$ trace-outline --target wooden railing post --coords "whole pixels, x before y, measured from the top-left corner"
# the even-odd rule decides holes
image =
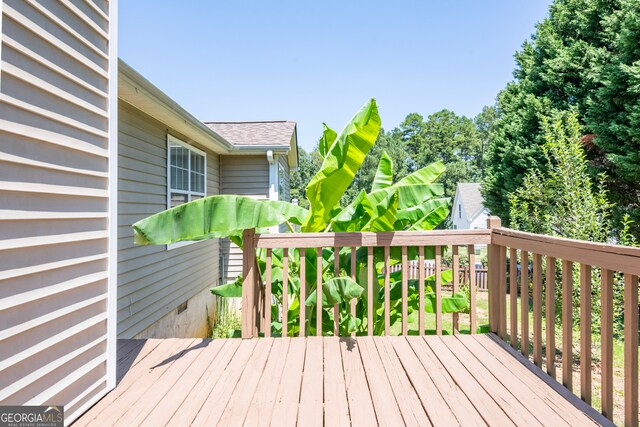
[[[491,243],[488,247],[488,292],[489,314],[489,321],[490,331],[494,333],[498,333],[500,325],[500,279],[501,275],[499,270],[501,263],[499,262],[501,251],[499,246]],[[495,228],[501,227],[501,221],[499,217],[493,216],[487,217],[487,228],[491,230]]]
[[[254,242],[255,229],[248,229],[243,231],[243,275],[242,298],[242,325],[241,336],[245,339],[253,338],[255,334],[257,315],[257,295],[255,285],[257,277],[256,260]]]

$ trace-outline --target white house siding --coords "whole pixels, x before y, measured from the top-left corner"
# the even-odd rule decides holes
[[[221,194],[233,194],[250,196],[260,199],[267,199],[269,191],[269,166],[266,155],[257,156],[221,156]],[[222,239],[221,241],[224,270],[225,269],[224,275],[227,281],[233,281],[242,271],[242,251],[234,244],[227,239]]]
[[[116,343],[108,339],[109,251],[109,156],[116,147],[109,145],[110,117],[116,93],[111,93],[110,71],[115,64],[115,45],[109,42],[111,30],[115,28],[115,1],[44,1],[6,0],[1,2],[0,129],[0,405],[63,405],[68,424],[115,385],[115,357],[106,362]]]
[[[476,214],[476,216],[471,218],[471,220],[469,228],[472,229],[486,229],[487,227],[487,223],[488,213],[486,209],[483,209],[483,210]]]
[[[174,132],[158,121],[121,101],[119,113],[118,248],[118,336],[122,338],[141,337],[193,336],[195,330],[206,332],[207,311],[212,314],[213,298],[207,290],[219,282],[219,239],[208,240],[169,250],[164,245],[144,246],[134,246],[132,224],[137,221],[167,208],[167,132],[190,144],[186,138]],[[191,144],[206,152],[207,172],[207,195],[219,194],[219,156],[195,143]],[[190,301],[186,312],[177,315],[177,306],[197,296],[196,300]],[[164,327],[154,327],[160,324]]]

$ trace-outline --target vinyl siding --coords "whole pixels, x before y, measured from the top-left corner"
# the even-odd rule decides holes
[[[279,168],[278,171],[278,179],[280,184],[281,179],[280,174],[284,169],[283,181],[284,187],[281,195],[281,190],[278,184],[279,200],[290,202],[290,172],[287,155],[278,155]],[[282,233],[290,231],[286,224],[281,224],[278,230]]]
[[[219,240],[208,240],[169,250],[165,245],[151,246],[138,246],[133,244],[133,223],[167,208],[167,133],[206,152],[207,174],[207,195],[219,194],[219,159],[218,155],[187,139],[151,117],[121,101],[119,105],[118,250],[118,338],[131,338],[140,333],[169,313],[179,305],[202,291],[217,284],[219,277]]]
[[[260,199],[267,199],[269,192],[269,165],[265,154],[260,156],[221,156],[221,194],[233,194],[251,196]],[[234,244],[227,239],[221,239],[221,249],[224,262],[224,270],[227,281],[233,281],[238,275],[242,273],[242,251]]]
[[[106,393],[111,382],[107,377],[108,328],[109,200],[109,118],[110,114],[109,67],[116,62],[110,59],[109,33],[116,20],[109,18],[109,2],[100,0],[80,2],[6,0],[1,2],[0,131],[0,405],[64,405],[66,422],[70,422]]]

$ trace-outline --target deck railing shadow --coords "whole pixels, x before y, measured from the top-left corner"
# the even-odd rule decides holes
[[[424,282],[429,265],[425,263],[425,247],[434,247],[433,270],[435,281],[435,334],[443,336],[443,284],[440,278],[443,248],[448,248],[452,256],[452,292],[458,292],[465,276],[468,280],[469,310],[469,329],[472,334],[477,332],[477,283],[475,246],[488,244],[487,288],[488,292],[489,330],[506,344],[528,358],[531,341],[532,356],[530,364],[541,373],[544,364],[549,381],[556,383],[556,297],[562,308],[560,327],[562,336],[561,349],[572,349],[574,324],[572,318],[575,301],[572,277],[579,276],[580,348],[580,397],[585,404],[592,405],[592,318],[591,309],[592,271],[599,270],[601,281],[601,386],[600,390],[601,412],[610,420],[614,419],[613,337],[613,311],[614,273],[623,276],[624,292],[624,386],[622,391],[624,395],[623,417],[625,425],[638,426],[638,276],[640,272],[640,248],[586,242],[525,233],[501,227],[500,218],[489,217],[487,230],[438,230],[421,232],[257,234],[252,229],[244,232],[242,318],[242,338],[271,336],[272,255],[274,250],[283,250],[285,269],[282,302],[288,308],[286,259],[296,250],[301,258],[309,248],[322,255],[322,248],[351,248],[351,277],[356,279],[355,265],[356,251],[366,251],[367,276],[358,278],[365,290],[361,304],[366,304],[364,325],[374,325],[374,316],[384,316],[384,327],[376,332],[390,336],[389,277],[391,272],[390,253],[402,253],[398,268],[415,276],[419,287],[418,334],[425,335],[425,311]],[[309,308],[316,311],[315,335],[339,335],[340,312],[336,309],[326,311],[333,320],[333,330],[322,330],[322,305]],[[572,369],[572,350],[562,352],[562,384],[567,392],[573,392]],[[409,335],[407,300],[409,274],[402,274],[401,335]],[[381,280],[377,275],[384,275],[384,294],[381,298],[382,315],[373,308],[374,281]],[[305,304],[300,304],[300,319],[298,336],[306,336],[311,328]],[[468,273],[461,277],[460,247],[466,247],[468,255]],[[300,301],[305,301],[309,291],[302,265],[300,275]],[[277,316],[282,322],[282,335],[291,335],[287,329],[288,311],[280,306]],[[266,269],[261,273],[256,258],[256,250],[266,250]],[[417,248],[418,256],[411,268],[407,248]],[[532,258],[531,274],[518,274],[518,265],[528,265]],[[455,312],[452,317],[453,333],[459,333],[459,318]],[[322,282],[322,261],[319,254],[316,281]],[[561,284],[556,288],[556,263],[561,267]],[[373,327],[368,327],[360,333],[374,335]],[[353,300],[350,307],[352,316],[358,301]],[[313,288],[319,297],[321,290],[312,283]],[[374,265],[374,249],[377,255],[378,267]],[[513,308],[507,318],[507,305]],[[341,266],[336,262],[336,275]],[[542,353],[544,341],[547,355]],[[381,249],[385,254],[380,262]],[[546,331],[543,337],[543,319]]]

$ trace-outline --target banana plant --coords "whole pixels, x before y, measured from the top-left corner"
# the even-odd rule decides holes
[[[382,126],[375,100],[370,99],[339,134],[325,124],[318,150],[323,158],[322,166],[306,187],[309,210],[287,202],[258,200],[243,196],[225,195],[202,198],[153,215],[133,224],[136,244],[166,244],[180,241],[228,237],[242,249],[242,231],[255,227],[258,233],[267,231],[269,227],[280,224],[299,225],[302,232],[331,232],[429,230],[439,225],[448,216],[450,199],[443,196],[443,185],[435,182],[446,169],[439,161],[416,171],[394,183],[392,161],[386,153],[382,153],[370,191],[362,191],[348,206],[341,206],[339,202],[376,140]],[[338,305],[340,316],[340,334],[361,333],[372,327],[379,334],[384,328],[384,258],[383,248],[374,248],[374,267],[378,280],[374,280],[374,325],[366,325],[368,303],[365,288],[367,281],[367,248],[358,248],[356,253],[355,280],[350,277],[351,267],[350,248],[341,248],[335,254],[333,248],[323,248],[322,253],[322,283],[316,283],[317,253],[315,249],[307,249],[303,260],[298,250],[289,250],[288,303],[288,333],[295,336],[300,328],[300,304],[312,307],[321,304],[323,331],[333,331],[333,306]],[[272,330],[276,334],[283,329],[278,318],[278,307],[282,307],[283,265],[283,249],[273,249],[272,254]],[[390,316],[392,324],[401,320],[401,299],[402,270],[390,274]],[[469,303],[463,293],[442,298],[442,313],[465,311]],[[213,288],[211,293],[223,297],[239,297],[242,293],[242,281],[240,277],[233,282]],[[419,309],[418,280],[408,280],[409,314],[414,317]],[[435,313],[434,275],[425,279],[425,311]],[[300,301],[300,265],[304,262],[306,266],[307,300]],[[256,255],[261,275],[266,271],[266,250],[257,250]],[[316,310],[311,308],[307,319],[309,332],[315,334]],[[401,261],[400,247],[390,249],[390,264],[395,265]],[[441,273],[441,283],[450,283],[452,276],[450,269]],[[418,260],[418,248],[410,247],[407,254],[410,260]],[[424,252],[427,259],[435,257],[434,247],[427,247]],[[350,306],[351,299],[356,299],[356,315],[352,316]],[[334,258],[339,257],[339,273],[334,272]],[[322,301],[317,301],[316,286],[321,286]]]

